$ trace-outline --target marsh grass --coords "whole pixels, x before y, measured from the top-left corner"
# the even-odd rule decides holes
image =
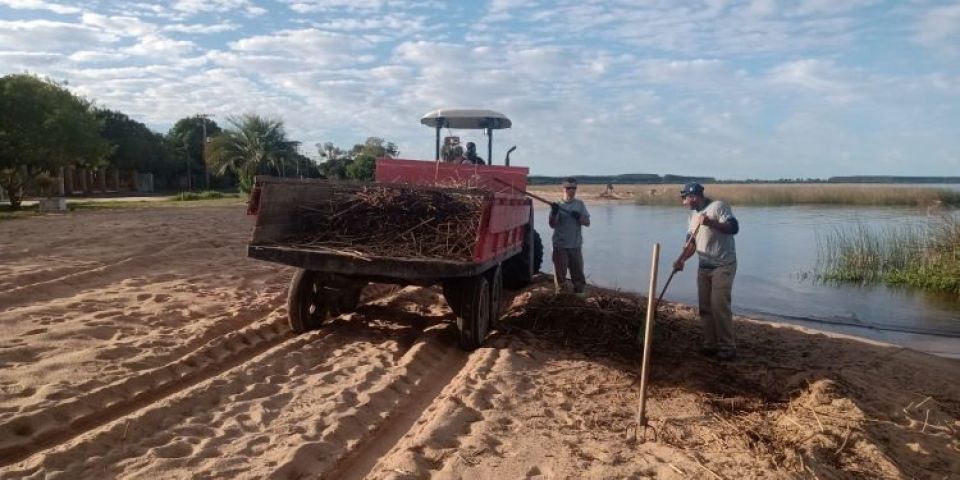
[[[175,196],[171,197],[171,200],[176,201],[186,201],[211,200],[225,198],[237,198],[240,196],[235,193],[225,193],[213,190],[206,190],[208,191],[196,192],[183,192]]]
[[[949,292],[960,294],[960,217],[945,215],[934,217],[925,224],[872,229],[862,224],[839,228],[829,233],[818,236],[818,276],[826,281],[866,283],[882,283]]]
[[[890,185],[830,184],[707,184],[705,189],[707,197],[723,200],[735,206],[746,205],[774,206],[779,205],[840,205],[863,206],[907,206],[931,209],[960,206],[960,192],[939,188]],[[617,198],[643,205],[679,205],[679,185],[614,185],[614,193]],[[600,185],[582,185],[578,194],[584,198],[598,197],[605,187]],[[559,191],[559,187],[537,186],[538,191]]]

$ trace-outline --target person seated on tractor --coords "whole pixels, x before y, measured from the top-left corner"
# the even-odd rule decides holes
[[[464,162],[464,150],[460,143],[459,137],[454,136],[450,136],[444,138],[444,144],[441,148],[441,157],[444,162],[458,164]]]
[[[463,163],[466,163],[478,165],[484,165],[485,163],[482,157],[479,157],[476,152],[476,146],[474,142],[467,142],[466,146],[467,148]]]

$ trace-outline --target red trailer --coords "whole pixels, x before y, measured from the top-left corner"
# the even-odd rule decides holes
[[[248,247],[248,257],[294,266],[300,269],[291,282],[288,293],[289,322],[294,331],[302,332],[318,328],[329,318],[355,309],[363,287],[370,282],[428,286],[440,283],[446,300],[456,314],[462,348],[472,350],[481,344],[500,315],[502,288],[519,288],[530,282],[542,262],[542,246],[533,226],[533,211],[530,199],[520,193],[526,189],[528,168],[509,166],[509,153],[504,165],[457,164],[440,161],[439,128],[484,128],[490,138],[493,129],[508,128],[511,123],[503,115],[489,111],[439,110],[424,117],[421,122],[438,130],[437,160],[427,161],[382,158],[376,161],[376,186],[389,189],[427,190],[473,196],[481,202],[478,231],[470,259],[454,260],[424,256],[410,257],[363,255],[341,250],[305,248],[291,245],[287,240],[305,228],[305,206],[322,204],[333,196],[353,189],[360,190],[369,184],[310,179],[257,177],[248,212],[257,216],[253,237]],[[488,143],[488,159],[493,148]]]

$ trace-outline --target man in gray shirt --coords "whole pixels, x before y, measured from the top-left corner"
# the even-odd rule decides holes
[[[721,360],[733,360],[736,355],[736,349],[731,308],[732,288],[737,266],[734,236],[739,232],[739,224],[727,203],[705,197],[703,186],[697,183],[688,183],[681,188],[682,203],[691,210],[688,226],[688,243],[673,266],[675,271],[682,271],[685,262],[696,252],[699,257],[698,282],[699,313],[704,329],[704,339],[702,351]],[[689,240],[695,234],[694,242]]]
[[[586,278],[585,280],[582,250],[582,227],[590,225],[590,216],[583,202],[575,198],[577,187],[577,180],[571,177],[564,180],[562,187],[564,195],[562,201],[558,203],[552,203],[549,218],[549,226],[555,230],[552,237],[553,249],[553,260],[555,271],[555,282],[556,294],[565,291],[566,275],[569,269],[575,295],[585,297]]]

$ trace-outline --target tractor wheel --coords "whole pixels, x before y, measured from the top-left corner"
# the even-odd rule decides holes
[[[533,228],[531,223],[528,227],[526,236],[523,247],[520,253],[504,262],[503,267],[503,280],[505,288],[514,289],[519,289],[529,285],[532,281],[535,274],[540,271],[543,259],[543,244],[539,233]]]
[[[288,289],[288,317],[291,328],[295,333],[302,333],[319,328],[330,318],[355,310],[359,302],[360,295],[365,284],[343,276],[326,274],[316,271],[300,269],[294,276]]]
[[[486,274],[482,274],[475,277],[471,277],[458,282],[460,299],[460,312],[457,316],[457,324],[459,332],[459,345],[463,350],[471,351],[480,346],[489,332],[491,317],[491,298],[490,283]]]
[[[490,286],[490,321],[487,331],[499,321],[503,308],[502,304],[503,292],[503,271],[502,266],[498,264],[486,273]]]

